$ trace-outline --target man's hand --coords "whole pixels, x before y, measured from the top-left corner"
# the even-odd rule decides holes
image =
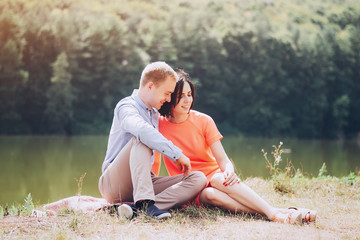
[[[191,171],[191,167],[189,158],[187,157],[183,154],[182,154],[180,158],[176,160],[175,164],[176,164],[179,170],[184,172],[184,175],[185,177],[189,175]]]

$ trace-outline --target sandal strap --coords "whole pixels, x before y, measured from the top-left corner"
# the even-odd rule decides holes
[[[287,209],[291,209],[298,210],[298,208],[296,207],[290,207]]]
[[[311,219],[311,214],[309,210],[305,215],[303,219],[304,222],[306,223],[310,223]]]

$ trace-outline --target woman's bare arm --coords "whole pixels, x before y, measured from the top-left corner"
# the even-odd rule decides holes
[[[220,140],[212,144],[210,147],[215,158],[220,168],[223,172],[224,173],[225,181],[223,184],[226,186],[236,184],[234,183],[239,182],[239,178],[237,176],[234,171],[234,167],[232,163],[229,159],[222,145]]]

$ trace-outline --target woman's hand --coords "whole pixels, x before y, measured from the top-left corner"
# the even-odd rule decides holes
[[[224,186],[228,186],[229,185],[231,186],[237,183],[240,183],[240,179],[239,178],[235,173],[233,169],[233,167],[231,163],[230,162],[231,166],[227,165],[224,172],[223,171],[225,180],[223,183]]]
[[[234,171],[234,167],[232,163],[227,156],[223,147],[220,141],[217,141],[210,146],[210,147],[218,164],[220,168],[223,172],[225,180],[223,183],[224,186],[232,185],[236,183],[240,183],[240,180]]]

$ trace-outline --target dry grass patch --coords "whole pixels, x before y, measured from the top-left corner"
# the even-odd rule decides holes
[[[275,206],[282,207],[299,206],[318,210],[317,222],[300,226],[290,225],[270,222],[262,216],[241,214],[232,214],[220,209],[201,209],[191,206],[181,210],[172,211],[172,218],[164,221],[158,221],[142,215],[132,220],[121,220],[116,215],[105,212],[96,212],[89,214],[68,212],[56,217],[47,217],[37,218],[26,216],[5,216],[0,219],[0,239],[7,239],[130,239],[245,239],[360,239],[360,190],[359,183],[352,184],[348,181],[343,181],[337,178],[327,177],[314,179],[298,178],[292,178],[289,183],[294,192],[290,193],[282,193],[274,191],[273,181],[256,178],[249,178],[244,181],[270,203]]]

